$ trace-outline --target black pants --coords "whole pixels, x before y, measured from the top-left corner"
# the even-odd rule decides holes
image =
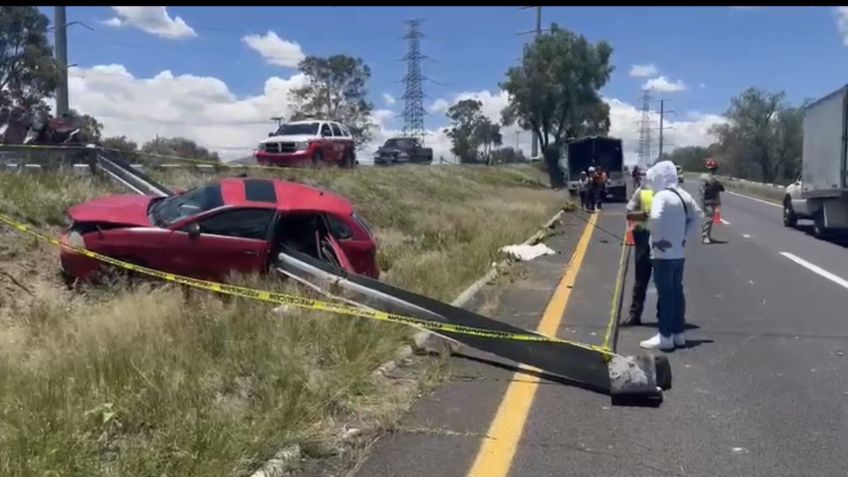
[[[641,320],[647,289],[650,282],[652,271],[652,263],[650,257],[650,231],[637,229],[634,232],[634,282],[630,313],[631,320]]]

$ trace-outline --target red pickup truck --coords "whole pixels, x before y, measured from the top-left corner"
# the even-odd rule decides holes
[[[352,135],[347,127],[335,121],[310,120],[285,123],[281,125],[276,132],[270,133],[268,138],[261,142],[255,154],[257,161],[260,165],[292,167],[303,166],[310,166],[337,165],[343,167],[352,167],[356,164],[355,145]]]

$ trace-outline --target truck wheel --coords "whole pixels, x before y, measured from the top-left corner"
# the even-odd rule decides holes
[[[791,228],[796,227],[798,219],[792,208],[791,201],[789,198],[785,198],[783,206],[783,220],[784,226]]]
[[[813,228],[813,233],[816,238],[822,239],[827,236],[827,230],[825,226],[824,208],[822,207],[815,213],[813,219],[814,223]]]
[[[312,157],[313,166],[316,167],[321,167],[323,164],[323,156],[321,151],[319,150],[320,151],[315,151],[315,152]]]

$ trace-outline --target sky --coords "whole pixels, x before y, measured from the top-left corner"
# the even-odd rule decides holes
[[[94,30],[75,24],[68,27],[69,89],[70,107],[97,117],[104,125],[104,135],[123,135],[140,143],[156,136],[186,136],[230,159],[245,157],[275,127],[269,118],[291,112],[287,93],[305,82],[295,65],[307,55],[345,54],[362,58],[372,71],[367,86],[377,128],[374,141],[359,150],[358,159],[367,164],[376,145],[402,129],[403,89],[406,20],[423,19],[421,49],[430,59],[423,62],[426,117],[427,143],[436,155],[452,162],[445,110],[458,99],[479,98],[485,114],[497,122],[509,96],[498,87],[509,67],[518,64],[524,44],[533,37],[524,33],[535,28],[535,8],[496,7],[71,7],[67,7],[67,22],[81,22]],[[642,91],[647,88],[654,99],[652,109],[659,110],[659,99],[665,99],[664,149],[712,143],[709,128],[721,122],[733,96],[752,86],[772,91],[784,91],[792,104],[824,95],[845,84],[848,73],[848,7],[542,7],[543,29],[554,23],[595,41],[606,40],[612,45],[614,70],[601,94],[611,107],[611,135],[623,139],[627,161],[636,160]],[[514,126],[503,129],[504,145],[530,150],[530,134]],[[655,152],[660,123],[655,112],[651,117]],[[53,7],[39,7],[52,21]]]

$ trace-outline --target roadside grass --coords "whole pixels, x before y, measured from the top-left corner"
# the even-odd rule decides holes
[[[0,276],[4,298],[0,303],[0,475],[143,476],[197,476],[248,475],[285,445],[297,443],[308,452],[321,453],[338,438],[334,423],[352,418],[391,426],[416,395],[415,389],[402,393],[371,373],[409,339],[410,328],[294,309],[274,313],[272,305],[241,299],[226,298],[155,282],[118,280],[111,286],[67,291],[57,279],[57,251],[0,227],[0,271],[17,278],[27,291]],[[449,300],[499,258],[498,247],[522,241],[564,204],[562,196],[543,188],[532,169],[431,168],[341,171],[271,171],[274,175],[320,185],[350,198],[374,228],[380,244],[380,263],[387,281],[436,298]],[[113,186],[92,178],[0,172],[0,212],[16,214],[56,234],[66,206],[115,190]],[[267,277],[238,276],[230,281],[257,288],[294,292],[293,286]],[[156,179],[181,188],[212,180],[212,176],[172,172]],[[432,359],[418,376],[417,390],[441,379],[441,363]]]

